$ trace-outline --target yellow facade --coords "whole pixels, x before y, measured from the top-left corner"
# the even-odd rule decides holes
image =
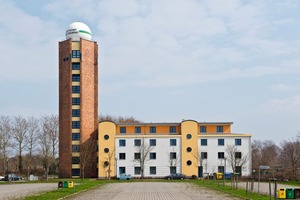
[[[98,150],[99,154],[98,159],[98,177],[104,177],[115,176],[115,144],[116,128],[116,124],[112,122],[106,121],[108,122],[103,122],[99,123],[98,144]],[[106,147],[110,151],[106,152],[105,151]]]
[[[197,177],[198,173],[198,123],[192,120],[182,121],[181,126],[181,163],[182,173],[188,176],[196,175]]]

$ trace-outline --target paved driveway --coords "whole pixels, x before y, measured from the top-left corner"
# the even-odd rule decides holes
[[[0,184],[0,200],[8,200],[20,198],[25,196],[30,195],[37,194],[46,191],[53,190],[57,189],[57,183],[32,183],[28,184],[24,183],[25,184]]]
[[[230,196],[226,194],[211,190],[198,186],[191,184],[193,183],[179,182],[125,182],[121,183],[113,183],[104,185],[96,189],[91,190],[69,198],[69,199],[84,200],[92,199],[103,200],[197,200],[207,199],[214,200],[239,200],[241,199]]]

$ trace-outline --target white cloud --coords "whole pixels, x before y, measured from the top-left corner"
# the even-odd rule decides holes
[[[269,113],[277,114],[284,113],[293,113],[300,114],[300,108],[299,110],[300,104],[300,96],[298,95],[299,96],[295,96],[284,98],[275,98],[261,105],[260,108],[261,110],[266,112]]]

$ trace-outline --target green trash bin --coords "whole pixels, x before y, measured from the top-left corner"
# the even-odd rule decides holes
[[[68,188],[68,181],[64,181],[63,186],[64,188]]]
[[[286,188],[286,199],[294,199],[294,188]]]

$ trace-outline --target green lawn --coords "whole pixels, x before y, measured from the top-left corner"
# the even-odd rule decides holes
[[[53,200],[68,196],[74,194],[93,188],[101,185],[105,183],[108,183],[108,181],[100,180],[89,180],[87,179],[83,181],[78,179],[74,179],[72,180],[68,179],[69,181],[73,181],[75,186],[74,188],[61,188],[53,191],[49,191],[38,195],[28,196],[23,199],[28,200],[36,200],[40,199],[47,200]],[[55,179],[57,180],[52,180],[48,182],[55,182],[64,181],[66,180],[60,179],[61,180]],[[114,181],[109,181],[112,182]]]
[[[223,182],[221,180],[218,184],[218,181],[210,180],[204,180],[206,181],[200,180],[193,180],[192,182],[198,185],[211,189],[227,193],[244,199],[253,200],[269,200],[270,198],[269,196],[257,194],[258,193],[250,194],[246,194],[246,192],[244,189],[240,189],[234,190],[229,186],[227,185],[223,186]]]

